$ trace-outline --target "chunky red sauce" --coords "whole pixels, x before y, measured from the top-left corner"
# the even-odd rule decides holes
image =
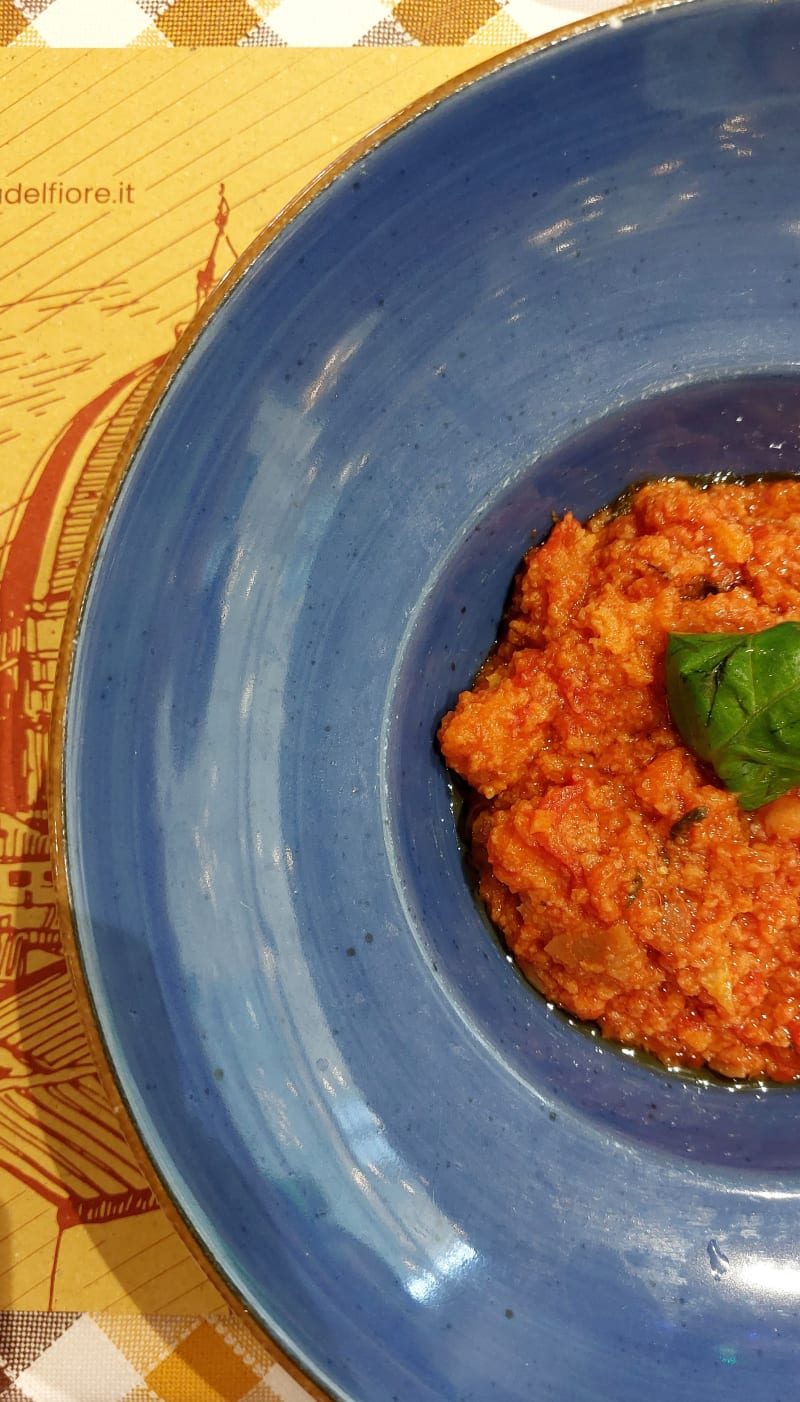
[[[758,631],[786,619],[800,620],[800,480],[695,485],[685,481],[654,482],[637,490],[622,513],[605,512],[583,526],[568,514],[527,557],[517,579],[502,636],[476,681],[442,722],[439,738],[446,761],[475,791],[469,833],[482,896],[522,969],[547,997],[623,1044],[646,1049],[668,1064],[706,1065],[727,1076],[788,1080],[800,1075],[800,790],[750,814],[684,746],[670,720],[665,697],[664,656],[668,632]]]

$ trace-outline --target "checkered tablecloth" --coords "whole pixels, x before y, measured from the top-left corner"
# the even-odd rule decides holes
[[[203,1320],[193,1317],[98,1314],[71,1312],[0,1312],[0,1396],[4,1402],[220,1402],[308,1402],[307,1391],[258,1345],[249,1329],[231,1315]]]
[[[63,959],[54,905],[44,809],[47,721],[66,600],[94,507],[127,431],[180,327],[250,239],[331,159],[402,105],[486,56],[596,11],[591,0],[0,0],[0,98],[5,126],[0,178],[0,438],[5,454],[0,479],[0,1029],[0,1400],[12,1402],[307,1402],[313,1392],[229,1309],[157,1204],[119,1128],[94,1066]],[[65,191],[62,204],[38,192]]]
[[[274,46],[319,47],[365,45],[462,45],[468,43],[509,46],[598,10],[600,6],[581,0],[249,0],[247,0],[0,0],[0,43],[60,47]]]

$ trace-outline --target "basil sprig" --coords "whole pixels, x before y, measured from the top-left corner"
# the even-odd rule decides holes
[[[800,784],[800,623],[784,622],[757,633],[715,634],[670,634],[666,654],[667,697],[672,718],[683,740],[700,759],[711,764],[721,781],[736,795],[742,810],[753,810]]]

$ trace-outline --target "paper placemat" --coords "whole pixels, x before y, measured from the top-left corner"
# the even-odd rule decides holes
[[[0,171],[0,447],[0,1248],[0,1398],[18,1402],[215,1402],[296,1401],[310,1394],[224,1305],[200,1262],[191,1256],[152,1196],[98,1079],[61,948],[52,888],[45,795],[48,726],[58,647],[72,581],[99,495],[142,401],[181,330],[245,247],[301,188],[355,140],[412,100],[496,51],[592,11],[596,6],[525,0],[433,1],[236,0],[211,5],[202,0],[0,0],[0,94],[5,136]]]

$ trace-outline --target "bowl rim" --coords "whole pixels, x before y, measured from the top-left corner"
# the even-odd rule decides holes
[[[506,67],[583,35],[621,27],[628,21],[664,10],[686,8],[703,0],[629,0],[514,45],[483,60],[426,92],[364,134],[317,174],[255,236],[193,316],[160,366],[112,466],[83,546],[71,589],[58,653],[49,736],[47,775],[47,812],[58,926],[68,969],[97,1074],[137,1166],[174,1231],[230,1309],[263,1348],[318,1402],[338,1402],[337,1397],[319,1384],[251,1312],[186,1215],[149,1154],[126,1099],[103,1033],[84,961],[72,902],[69,876],[65,779],[68,711],[77,646],[86,602],[106,531],[149,425],[182,367],[220,309],[268,247],[335,182],[386,141],[443,102]]]

